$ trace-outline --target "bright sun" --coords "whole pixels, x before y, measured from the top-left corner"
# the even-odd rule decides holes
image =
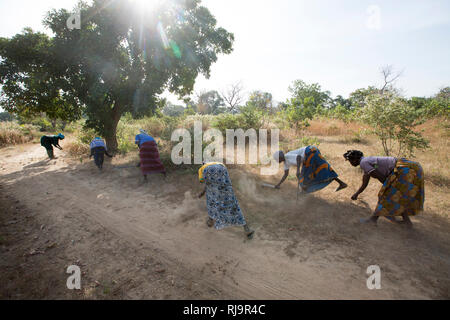
[[[161,1],[162,0],[130,0],[130,2],[134,3],[139,10],[144,10],[149,11],[157,7]]]

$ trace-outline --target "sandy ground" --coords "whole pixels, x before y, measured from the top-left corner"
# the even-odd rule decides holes
[[[450,225],[447,219],[426,212],[412,219],[416,227],[410,230],[381,220],[377,227],[358,224],[359,218],[368,216],[375,204],[377,194],[367,194],[355,203],[349,199],[357,184],[337,193],[333,184],[313,195],[303,196],[296,204],[296,189],[289,181],[278,190],[260,188],[262,180],[255,170],[230,169],[230,173],[235,191],[247,220],[256,231],[254,239],[248,241],[239,227],[218,231],[206,226],[206,200],[195,197],[202,190],[194,175],[183,171],[169,172],[168,177],[152,176],[148,184],[143,184],[139,169],[131,167],[138,162],[132,157],[107,159],[103,173],[98,172],[92,161],[72,159],[59,150],[54,151],[59,159],[48,161],[44,148],[35,144],[0,149],[0,299],[7,299],[229,299],[450,299]],[[82,271],[82,290],[68,290],[66,268],[75,263]],[[381,267],[381,290],[368,290],[366,269],[370,264]],[[275,182],[279,177],[265,178],[266,182]],[[130,168],[116,168],[127,164]]]

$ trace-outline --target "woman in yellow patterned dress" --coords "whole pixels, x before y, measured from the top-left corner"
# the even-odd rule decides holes
[[[408,226],[413,226],[409,216],[415,215],[423,211],[425,197],[424,190],[424,176],[422,167],[419,163],[402,158],[398,159],[393,157],[365,157],[361,151],[355,150],[350,150],[344,154],[344,158],[350,162],[353,166],[360,166],[364,172],[362,185],[356,193],[352,196],[352,200],[356,200],[360,194],[365,190],[371,177],[378,179],[383,185],[378,194],[378,203],[374,212],[371,217],[362,221],[376,223],[380,215],[383,216],[394,222],[406,224]],[[395,216],[402,216],[403,221],[396,221]]]

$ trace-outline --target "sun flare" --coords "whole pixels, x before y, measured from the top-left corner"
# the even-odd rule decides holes
[[[149,11],[150,11],[154,9],[161,3],[161,0],[130,0],[131,3],[135,5],[138,10]]]

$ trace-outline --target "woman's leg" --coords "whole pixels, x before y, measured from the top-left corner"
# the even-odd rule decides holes
[[[347,184],[343,182],[343,181],[336,177],[337,178],[333,179],[339,183],[339,187],[335,190],[337,191],[341,190],[347,187]]]
[[[50,148],[46,148],[47,152],[49,158],[52,159],[54,158],[53,148],[51,146]]]
[[[252,239],[254,234],[254,230],[251,230],[247,224],[246,224],[242,227],[244,227],[244,231],[246,232],[246,235],[248,239]]]
[[[103,169],[102,168],[104,161],[104,151],[102,151],[101,153],[100,151],[99,158],[99,169]]]
[[[404,212],[402,215],[403,221],[401,221],[401,223],[406,225],[407,227],[411,227],[413,226],[412,221],[411,221],[407,212]]]
[[[361,224],[362,223],[369,224],[375,224],[376,226],[379,216],[373,215],[371,217],[363,219],[360,219]]]

